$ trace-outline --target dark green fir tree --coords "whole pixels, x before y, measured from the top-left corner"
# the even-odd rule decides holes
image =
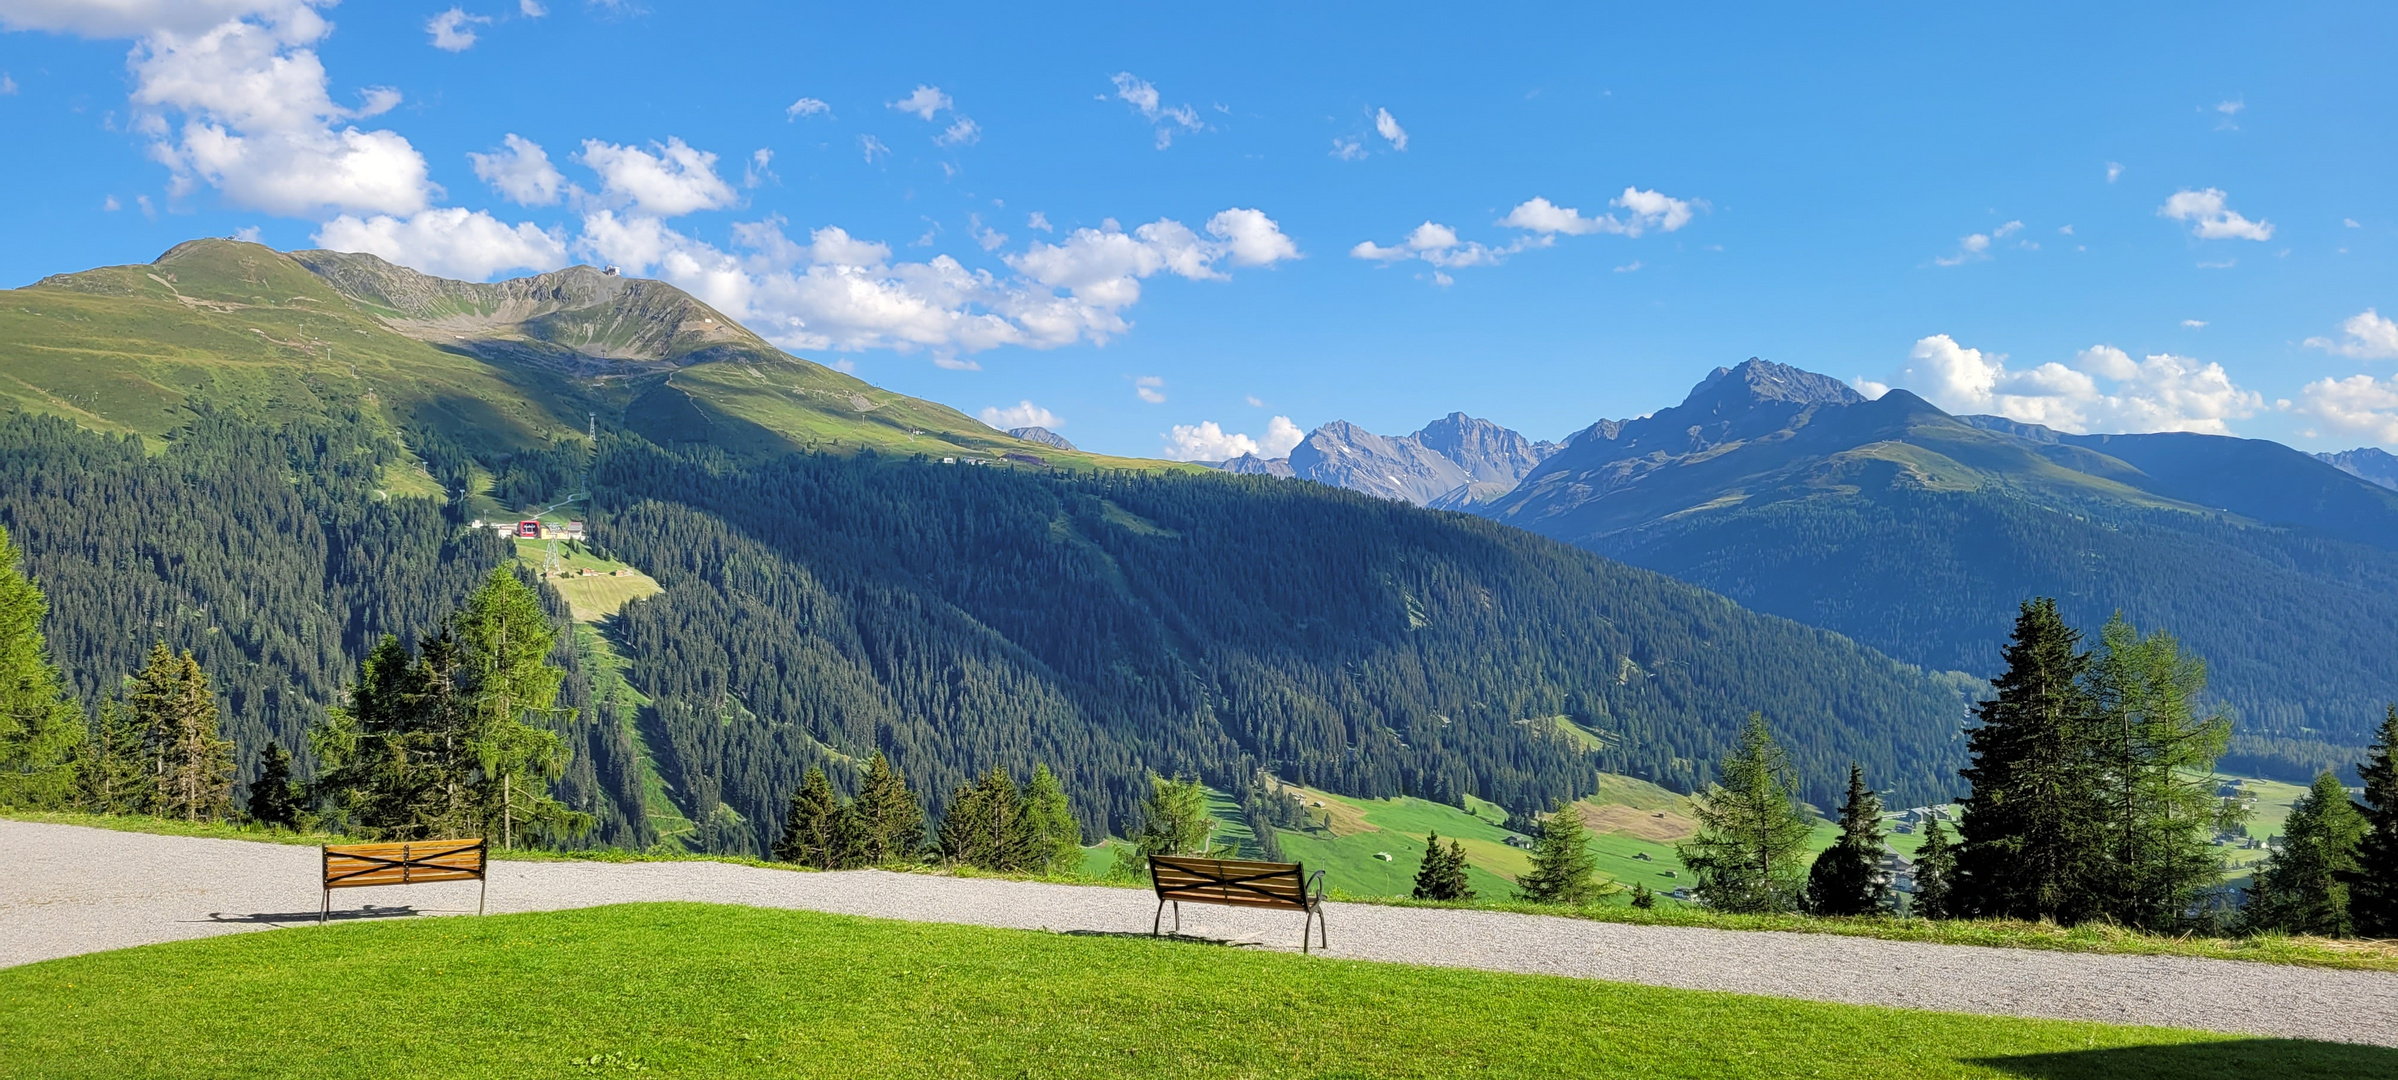
[[[4,529],[0,529],[0,806],[56,807],[73,798],[76,746],[85,733],[76,710],[64,695],[58,670],[51,664],[42,628],[50,608],[39,587],[22,572],[20,555]]]
[[[1080,826],[1074,816],[1062,783],[1046,764],[1038,764],[1023,792],[1023,812],[1021,820],[1026,833],[1027,869],[1056,876],[1072,876],[1080,873],[1084,859]]]
[[[1968,732],[1969,766],[1960,772],[1972,789],[1962,805],[1957,877],[1950,902],[1958,915],[2074,922],[2093,916],[2098,906],[2093,887],[2106,856],[2108,811],[2095,756],[2094,708],[2083,682],[2091,658],[2079,649],[2079,634],[2063,622],[2052,599],[2041,598],[2023,603],[2005,656],[2007,669],[1991,682],[1997,696],[1976,706],[1979,724]]]
[[[805,775],[799,788],[791,794],[783,832],[771,852],[776,860],[819,869],[842,869],[853,828],[849,822],[851,811],[833,790],[828,777],[821,767],[812,767]]]
[[[880,750],[871,757],[852,805],[859,861],[868,866],[914,861],[924,846],[923,810],[901,774]]]
[[[1878,795],[1865,785],[1861,765],[1852,764],[1847,793],[1839,816],[1840,835],[1832,847],[1816,857],[1810,870],[1807,893],[1810,910],[1821,916],[1857,916],[1887,914],[1892,906],[1891,876],[1886,868],[1888,851],[1881,825],[1881,807]]]
[[[2362,808],[2365,830],[2357,855],[2357,867],[2349,875],[2351,915],[2358,935],[2377,938],[2398,938],[2398,759],[2398,705],[2391,705],[2359,770],[2363,781]]]
[[[1952,897],[1956,871],[1956,849],[1936,812],[1925,820],[1923,840],[1916,853],[1914,865],[1914,886],[1910,914],[1919,918],[1937,919],[1953,917]]]
[[[273,828],[297,829],[303,802],[301,789],[293,780],[291,774],[292,755],[279,743],[270,742],[260,753],[258,776],[251,782],[247,808],[250,821]]]
[[[2251,930],[2348,937],[2357,931],[2350,907],[2350,882],[2358,868],[2358,849],[2366,831],[2366,823],[2335,774],[2325,771],[2294,805],[2285,823],[2280,847],[2257,873],[2245,901],[2242,921]]]
[[[1474,893],[1468,882],[1466,856],[1461,844],[1452,839],[1444,848],[1437,831],[1427,836],[1425,853],[1415,880],[1412,895],[1415,899],[1446,901],[1464,901],[1474,899]]]
[[[1531,870],[1517,880],[1517,898],[1526,902],[1550,904],[1585,904],[1598,898],[1602,891],[1595,878],[1596,858],[1588,849],[1588,832],[1574,803],[1560,800],[1540,822],[1540,830],[1533,845]]]

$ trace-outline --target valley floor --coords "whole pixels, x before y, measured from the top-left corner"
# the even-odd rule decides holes
[[[2398,975],[2186,958],[2079,954],[1924,944],[1838,936],[1628,925],[1513,913],[1331,904],[1327,916],[1333,957],[1538,974],[1868,1005],[2170,1027],[2398,1047]],[[313,923],[319,910],[318,853],[308,847],[111,831],[0,819],[0,967],[150,943]],[[695,901],[1082,934],[1146,934],[1156,906],[1146,891],[870,871],[811,873],[707,862],[565,863],[503,861],[492,864],[488,910],[501,913],[654,901]],[[337,892],[334,917],[345,920],[473,912],[476,886],[449,883]],[[1184,934],[1276,950],[1297,952],[1299,919],[1288,913],[1189,906],[1181,911]]]

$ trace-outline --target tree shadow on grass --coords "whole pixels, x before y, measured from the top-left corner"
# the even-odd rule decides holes
[[[2398,1075],[2398,1050],[2383,1047],[2286,1039],[2241,1039],[2224,1041],[2110,1048],[1975,1059],[1969,1062],[2032,1080],[2206,1080],[2219,1077],[2228,1080],[2295,1080]]]
[[[1153,934],[1146,932],[1079,930],[1067,930],[1057,932],[1064,936],[1111,938],[1147,941],[1172,942],[1233,948],[1261,948],[1260,942],[1211,938],[1199,935],[1178,932],[1163,934]]]

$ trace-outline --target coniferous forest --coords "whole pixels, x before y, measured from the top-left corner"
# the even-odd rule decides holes
[[[560,733],[569,755],[554,790],[569,809],[593,817],[590,841],[645,847],[637,732],[667,789],[712,849],[764,854],[779,835],[789,796],[812,766],[853,791],[865,760],[882,751],[939,812],[942,801],[996,767],[1022,778],[1049,764],[1090,836],[1131,831],[1151,773],[1197,776],[1244,799],[1261,775],[1367,796],[1412,794],[1454,803],[1469,793],[1529,811],[1590,790],[1602,769],[1693,790],[1752,711],[1776,718],[1810,799],[1829,803],[1854,755],[1906,800],[1941,797],[1960,758],[1961,690],[1825,632],[1747,612],[1714,595],[1491,523],[1265,478],[964,468],[890,455],[746,457],[609,435],[589,462],[594,544],[652,574],[666,589],[604,625],[639,697],[597,702],[568,632],[558,635]],[[87,710],[118,689],[158,641],[193,654],[224,700],[224,727],[245,785],[277,744],[302,778],[321,768],[307,740],[386,634],[413,650],[510,552],[434,500],[384,497],[376,479],[406,452],[370,415],[266,423],[200,408],[165,448],[29,416],[0,422],[0,514],[50,601],[50,648]],[[537,497],[558,494],[561,470],[480,461]]]

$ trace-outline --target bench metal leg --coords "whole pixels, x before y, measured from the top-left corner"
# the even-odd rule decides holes
[[[323,890],[323,901],[320,911],[320,926],[325,925],[329,915],[330,888]]]
[[[488,885],[487,878],[482,878],[480,882],[480,887],[478,898],[478,917],[482,916],[484,912]]]
[[[1160,899],[1155,918],[1153,918],[1153,937],[1160,935],[1164,912],[1167,904],[1166,900]]]

